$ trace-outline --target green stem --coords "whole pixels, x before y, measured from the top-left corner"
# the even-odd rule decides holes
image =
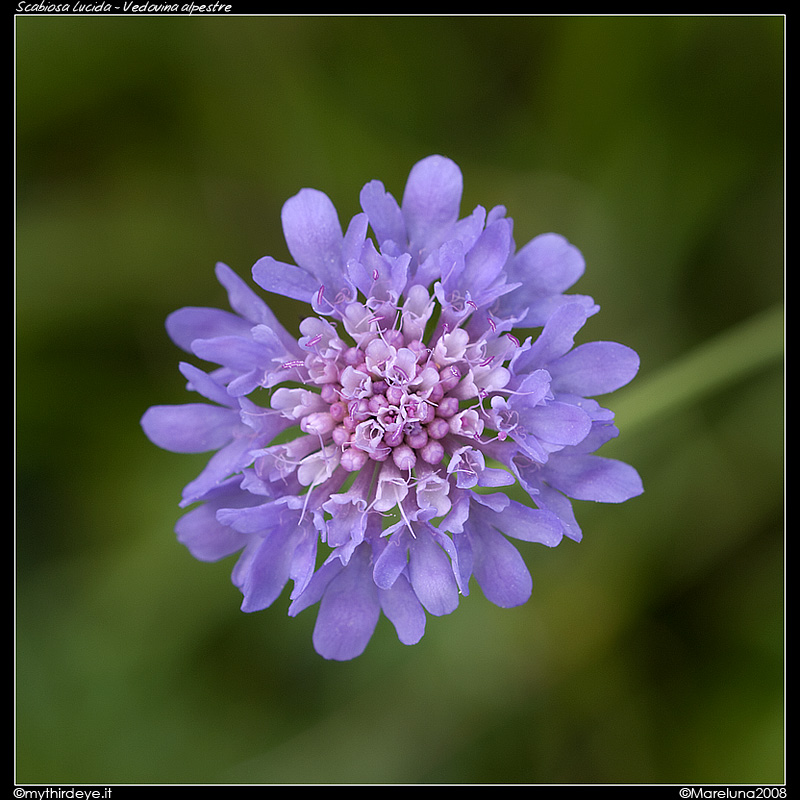
[[[621,426],[626,433],[700,399],[782,358],[784,353],[784,306],[780,304],[745,321],[700,345],[692,351],[669,364],[653,375],[639,378],[628,388],[619,392],[611,405]]]

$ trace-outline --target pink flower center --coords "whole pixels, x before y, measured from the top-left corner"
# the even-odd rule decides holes
[[[348,349],[333,347],[317,349],[305,360],[309,374],[322,382],[320,397],[326,407],[304,417],[300,425],[305,432],[331,438],[341,454],[340,464],[347,471],[355,472],[363,468],[368,460],[383,462],[390,458],[401,472],[411,470],[421,461],[434,466],[443,460],[445,450],[441,440],[456,429],[456,418],[459,412],[459,399],[446,393],[458,384],[461,373],[453,366],[438,367],[431,352],[417,338],[407,343],[401,331],[377,334],[367,342]],[[321,337],[314,337],[306,346],[319,344]]]

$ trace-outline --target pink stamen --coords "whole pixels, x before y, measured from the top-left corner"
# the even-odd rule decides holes
[[[520,342],[519,341],[515,336],[510,333],[505,333],[506,337],[509,339],[518,347],[520,346]]]

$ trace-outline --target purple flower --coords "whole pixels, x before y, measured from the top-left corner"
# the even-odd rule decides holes
[[[293,265],[264,256],[253,266],[253,279],[263,290],[309,303],[311,310],[294,337],[279,323],[264,301],[223,264],[216,267],[233,311],[186,307],[168,317],[167,328],[176,345],[217,367],[208,373],[183,362],[181,369],[190,389],[209,402],[149,408],[141,423],[155,444],[177,452],[215,451],[203,472],[184,489],[181,506],[195,505],[177,522],[178,537],[198,559],[211,561],[239,552],[232,579],[243,595],[242,610],[255,611],[271,605],[291,582],[289,615],[319,603],[313,646],[325,658],[348,660],[364,651],[382,611],[405,644],[417,643],[424,633],[426,616],[451,614],[474,579],[489,601],[506,608],[523,604],[531,594],[531,576],[513,540],[556,546],[564,535],[580,540],[572,499],[619,503],[642,492],[640,477],[631,466],[593,453],[617,433],[612,414],[595,399],[628,383],[638,371],[638,357],[630,348],[608,341],[574,345],[574,337],[598,308],[590,297],[565,293],[584,271],[578,250],[557,234],[540,235],[517,251],[505,208],[480,208],[460,219],[461,170],[449,159],[433,155],[413,166],[400,204],[375,180],[362,188],[361,210],[343,231],[333,204],[323,192],[305,188],[285,203],[281,218]],[[529,494],[530,505],[509,498],[504,489],[517,484]],[[515,336],[514,327],[539,328],[536,337]]]

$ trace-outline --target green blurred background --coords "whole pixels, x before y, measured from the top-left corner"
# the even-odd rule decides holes
[[[16,264],[16,781],[39,783],[764,783],[784,780],[783,292],[784,268],[784,20],[780,17],[548,17],[266,18],[16,17]],[[199,564],[173,538],[180,490],[206,460],[161,452],[143,437],[138,420],[149,405],[187,400],[163,318],[181,305],[226,305],[212,268],[221,259],[246,278],[259,256],[289,259],[278,218],[283,201],[305,185],[327,191],[345,221],[358,211],[358,190],[377,177],[399,198],[411,164],[434,151],[454,158],[465,175],[463,210],[503,203],[514,219],[518,247],[539,232],[558,230],[582,249],[588,268],[575,291],[593,295],[603,308],[580,335],[626,342],[642,355],[640,376],[611,399],[622,433],[604,452],[635,464],[645,481],[646,494],[620,506],[576,503],[585,538],[553,549],[520,545],[534,576],[534,596],[524,608],[497,610],[475,588],[451,617],[430,620],[422,643],[404,648],[384,619],[364,656],[345,664],[322,661],[311,648],[315,609],[288,620],[286,594],[268,611],[246,616],[229,578],[232,561]],[[276,310],[294,327],[298,311],[277,301]]]

